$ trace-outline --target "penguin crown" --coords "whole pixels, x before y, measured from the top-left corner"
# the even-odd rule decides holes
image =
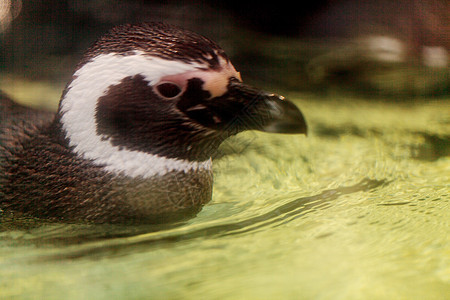
[[[229,60],[224,51],[216,43],[209,39],[196,33],[173,26],[161,23],[150,22],[150,23],[120,25],[113,28],[106,34],[102,37],[88,50],[80,64],[82,65],[91,59],[101,54],[107,54],[112,53],[126,56],[132,54],[136,51],[139,51],[145,55],[173,61],[178,61],[188,63],[198,63],[206,68],[213,69],[221,67],[221,59],[228,62]]]

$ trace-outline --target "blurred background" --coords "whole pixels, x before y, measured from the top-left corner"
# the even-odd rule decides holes
[[[346,0],[321,0],[298,3],[290,1],[249,2],[239,1],[157,1],[135,0],[2,0],[0,4],[0,88],[23,98],[40,98],[60,92],[83,53],[96,39],[115,25],[129,22],[160,21],[178,25],[200,33],[218,42],[226,51],[246,81],[269,88],[323,95],[350,94],[373,99],[387,99],[395,101],[417,100],[422,97],[442,97],[448,95],[449,86],[450,12],[450,2],[446,0],[384,0],[368,1]],[[41,104],[46,106],[46,99],[40,99]]]

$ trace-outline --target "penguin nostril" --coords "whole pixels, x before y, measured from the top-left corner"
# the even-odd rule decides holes
[[[169,82],[162,82],[156,86],[156,91],[157,89],[158,94],[165,98],[173,98],[179,95],[182,91],[182,89],[177,85],[173,83]]]

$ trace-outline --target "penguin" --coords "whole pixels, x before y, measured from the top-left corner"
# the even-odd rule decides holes
[[[169,24],[148,22],[139,24],[125,24],[113,28],[90,47],[81,59],[63,93],[56,113],[35,110],[16,103],[0,93],[0,209],[59,222],[120,223],[169,223],[192,218],[211,200],[213,183],[212,158],[221,143],[227,138],[245,130],[257,130],[276,133],[307,134],[306,119],[295,105],[280,95],[269,93],[245,84],[225,53],[215,42],[199,34]]]

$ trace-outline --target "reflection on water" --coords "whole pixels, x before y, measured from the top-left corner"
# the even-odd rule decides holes
[[[0,225],[0,298],[33,298],[42,296],[50,299],[117,298],[200,298],[233,299],[239,298],[372,299],[441,299],[450,292],[449,219],[449,138],[447,102],[430,102],[411,106],[382,103],[335,101],[306,101],[304,95],[299,103],[311,127],[311,134],[308,138],[297,136],[280,136],[251,132],[238,136],[223,146],[214,164],[215,180],[213,201],[194,219],[179,224],[132,226],[52,223],[4,216]]]

